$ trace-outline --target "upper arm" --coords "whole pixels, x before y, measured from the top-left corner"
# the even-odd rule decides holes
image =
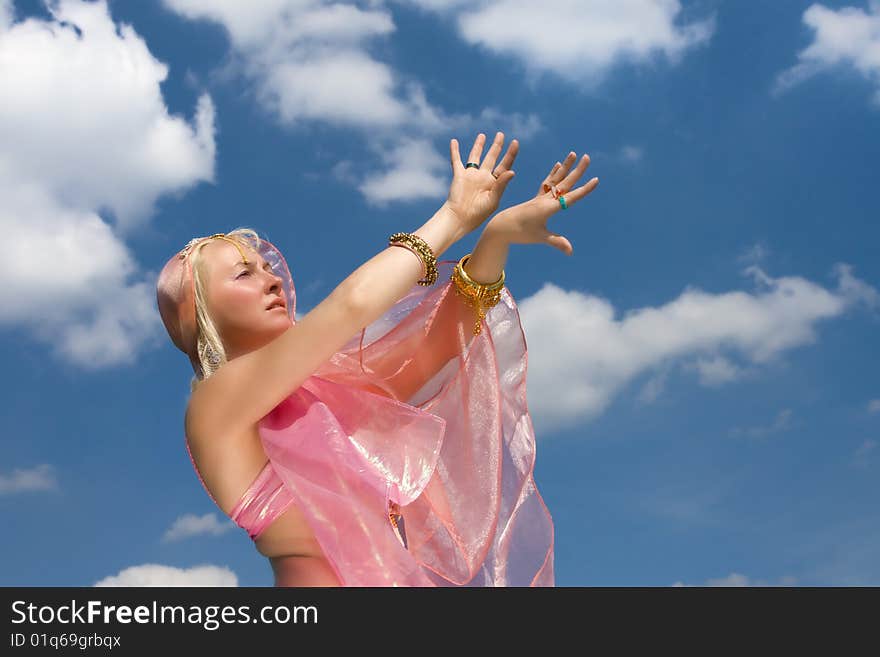
[[[195,411],[192,420],[198,433],[204,435],[239,433],[255,424],[295,390],[357,333],[361,330],[362,314],[352,295],[340,286],[299,321],[269,343],[260,348],[227,362],[208,378],[201,382],[191,396],[191,405]]]

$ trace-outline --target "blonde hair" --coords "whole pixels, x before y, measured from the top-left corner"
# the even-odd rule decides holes
[[[194,391],[198,384],[212,375],[227,361],[225,348],[214,323],[207,309],[206,292],[205,260],[201,253],[203,246],[212,240],[205,240],[198,244],[191,257],[197,330],[197,355],[198,363],[193,362],[195,374],[190,383],[190,391]],[[254,229],[245,227],[239,227],[224,235],[244,246],[259,252],[262,241]],[[220,355],[220,362],[215,365],[209,362],[208,356],[210,352]]]

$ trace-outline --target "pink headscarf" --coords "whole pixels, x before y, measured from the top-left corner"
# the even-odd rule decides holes
[[[186,246],[168,260],[159,274],[157,282],[157,303],[162,320],[173,343],[182,351],[189,356],[194,368],[198,367],[197,346],[198,327],[196,318],[195,297],[192,263],[192,255],[201,244],[211,239],[228,239],[241,250],[239,243],[242,239],[229,238],[223,233],[217,233],[210,236],[198,237],[189,241]],[[281,278],[290,319],[295,324],[295,305],[296,299],[294,283],[285,259],[279,250],[267,240],[260,239],[258,253],[270,264],[274,274]]]
[[[480,336],[473,336],[474,312],[454,291],[451,275],[457,260],[438,261],[439,279],[433,286],[415,285],[381,317],[363,329],[258,423],[259,436],[269,461],[309,523],[330,565],[344,586],[554,586],[553,553],[553,522],[534,481],[535,440],[526,400],[527,349],[516,304],[505,286],[499,303],[488,310]],[[159,283],[160,309],[173,341],[187,354],[194,344],[193,317],[183,305],[191,303],[191,277],[173,257],[164,268]],[[259,251],[285,283],[292,320],[295,295],[292,278],[280,252],[266,241]],[[405,546],[388,519],[389,502],[398,505],[406,535]]]

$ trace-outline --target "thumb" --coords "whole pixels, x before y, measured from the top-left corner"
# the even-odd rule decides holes
[[[502,173],[497,179],[498,191],[499,196],[503,194],[508,184],[516,174],[513,170],[509,170]]]
[[[572,255],[574,249],[568,239],[561,235],[555,234],[549,231],[546,231],[545,239],[545,243],[559,250],[566,255]]]

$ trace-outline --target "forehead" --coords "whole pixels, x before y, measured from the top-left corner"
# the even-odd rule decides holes
[[[228,271],[242,263],[242,255],[238,248],[224,239],[214,239],[206,243],[202,248],[202,255],[209,266],[210,270]],[[268,262],[249,245],[239,243],[249,263],[255,264],[262,267]]]

